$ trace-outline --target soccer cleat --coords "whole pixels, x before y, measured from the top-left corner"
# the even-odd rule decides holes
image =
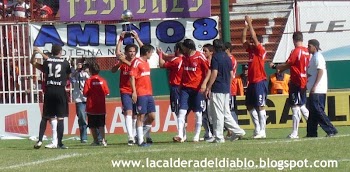
[[[129,140],[128,142],[128,146],[133,146],[134,144],[134,140]]]
[[[87,140],[81,140],[81,143],[87,143]]]
[[[231,136],[230,139],[232,141],[241,140],[243,138],[245,134],[241,134],[237,135],[235,134]]]
[[[266,138],[266,135],[260,134],[256,134],[258,135],[254,135],[253,138],[256,139],[262,139]]]
[[[330,133],[332,134],[327,134],[326,137],[335,137],[337,133]]]
[[[174,138],[173,136],[173,141],[176,142],[183,143],[184,141],[181,137],[177,136],[175,136]]]
[[[146,143],[149,144],[153,144],[153,142],[152,138],[146,138]]]
[[[59,149],[68,149],[68,147],[67,147],[63,144],[57,147]]]
[[[58,145],[51,143],[47,145],[46,144],[45,148],[52,149],[56,149],[58,147],[56,146]]]
[[[211,137],[209,138],[204,138],[205,141],[209,143],[213,143],[215,141],[215,137]]]
[[[34,146],[35,149],[37,149],[41,148],[42,144],[42,142],[41,141],[37,141],[35,145]]]
[[[151,145],[149,144],[148,144],[144,142],[140,144],[137,146],[142,147],[149,147]]]
[[[199,143],[199,138],[193,138],[193,142],[197,143],[198,141]]]
[[[299,139],[299,136],[294,136],[296,135],[289,134],[287,137],[287,138],[292,139]]]
[[[102,146],[107,147],[107,142],[103,140],[101,144]]]

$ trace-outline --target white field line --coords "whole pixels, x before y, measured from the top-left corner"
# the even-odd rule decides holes
[[[80,156],[86,155],[88,154],[84,154],[74,153],[72,154],[68,154],[62,155],[56,156],[58,157],[51,158],[40,160],[24,163],[13,165],[5,167],[0,167],[0,170],[10,169],[22,167],[35,165],[44,163],[54,161],[56,161],[69,158]]]

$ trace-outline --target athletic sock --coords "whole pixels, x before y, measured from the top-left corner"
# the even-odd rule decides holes
[[[152,125],[144,125],[143,128],[143,132],[146,138],[150,138],[150,132]]]
[[[264,109],[259,111],[259,116],[260,130],[259,134],[266,135],[266,130],[265,132],[266,126],[266,110]]]
[[[255,129],[254,131],[254,135],[258,135],[259,134],[261,129],[260,128],[258,113],[255,109],[254,107],[251,111],[250,109],[249,112],[251,116]]]
[[[46,118],[42,118],[40,123],[39,134],[39,139],[38,137],[39,141],[41,141],[42,143],[44,133],[45,133],[47,123],[47,119]]]
[[[137,134],[136,127],[136,123],[137,119],[132,119],[132,128],[133,136],[135,137]]]
[[[58,120],[57,127],[57,131],[58,145],[59,146],[63,145],[62,142],[64,130],[64,120]]]
[[[305,107],[307,106],[303,105],[300,107],[300,110],[305,119],[308,120],[309,116],[309,110]]]
[[[143,127],[141,126],[139,127],[137,127],[137,131],[138,143],[140,146],[142,144],[144,140],[143,137]]]
[[[133,128],[132,124],[133,124],[132,116],[128,115],[126,115],[125,122],[127,132],[128,136],[128,140],[131,140],[129,139],[133,138]]]
[[[178,135],[182,140],[183,138],[183,133],[185,121],[185,117],[187,112],[187,110],[180,109],[178,117]]]
[[[57,126],[58,122],[57,119],[53,119],[51,120],[52,134],[52,143],[56,145],[57,145],[58,141],[57,140]]]
[[[196,121],[195,130],[194,140],[199,140],[200,133],[202,124],[202,112],[195,112],[196,117]]]

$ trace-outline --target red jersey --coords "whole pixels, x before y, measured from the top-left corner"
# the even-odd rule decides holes
[[[264,47],[260,44],[259,45],[252,49],[248,48],[247,51],[249,53],[248,70],[248,77],[249,83],[257,83],[261,81],[266,79],[266,73],[264,67],[264,62],[266,55],[266,51]]]
[[[86,112],[92,115],[105,115],[106,113],[106,105],[105,98],[109,93],[108,85],[107,84],[106,80],[101,77],[98,75],[93,75],[88,79],[87,79],[85,84],[84,86],[83,95],[87,97],[86,108]]]
[[[150,67],[147,61],[143,60],[143,59],[138,57],[134,59],[131,65],[130,76],[134,76],[135,78],[135,84],[137,95],[138,96],[152,95],[152,87],[150,75]]]
[[[182,86],[189,88],[192,88],[199,91],[202,83],[206,76],[206,74],[209,69],[209,63],[205,56],[201,53],[202,52],[196,51],[194,55],[189,57],[185,56],[184,55],[183,62],[183,69],[182,82]]]
[[[235,79],[232,79],[231,86],[231,95],[237,95],[237,80]],[[236,74],[237,66],[237,62],[236,58],[232,55],[230,57],[232,62],[233,72],[233,77],[235,78]]]
[[[121,93],[126,94],[132,94],[132,89],[130,81],[130,71],[131,67],[128,65],[124,63],[122,63],[119,68],[120,72],[120,83],[119,81],[120,93],[123,94]]]
[[[179,86],[181,84],[181,80],[183,71],[182,64],[182,60],[183,56],[173,58],[171,61],[167,61],[164,65],[164,69],[165,68],[168,70],[169,74],[169,84],[175,86]]]
[[[287,61],[287,62],[290,66],[290,78],[291,82],[297,86],[300,86],[301,88],[305,88],[307,83],[307,67],[309,62],[310,56],[310,55],[307,48],[302,46],[298,46],[293,50],[292,51]]]

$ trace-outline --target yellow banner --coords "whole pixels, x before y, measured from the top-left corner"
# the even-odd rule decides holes
[[[267,114],[267,128],[288,128],[292,127],[292,114],[289,102],[288,101],[288,95],[269,95],[268,98],[265,109]],[[350,92],[331,92],[327,94],[325,107],[325,111],[334,125],[350,125],[349,112],[350,114]],[[245,105],[245,96],[237,96],[237,106],[238,110],[237,113],[240,126],[245,129],[254,129],[254,126]],[[302,119],[299,127],[306,127],[306,120]]]

